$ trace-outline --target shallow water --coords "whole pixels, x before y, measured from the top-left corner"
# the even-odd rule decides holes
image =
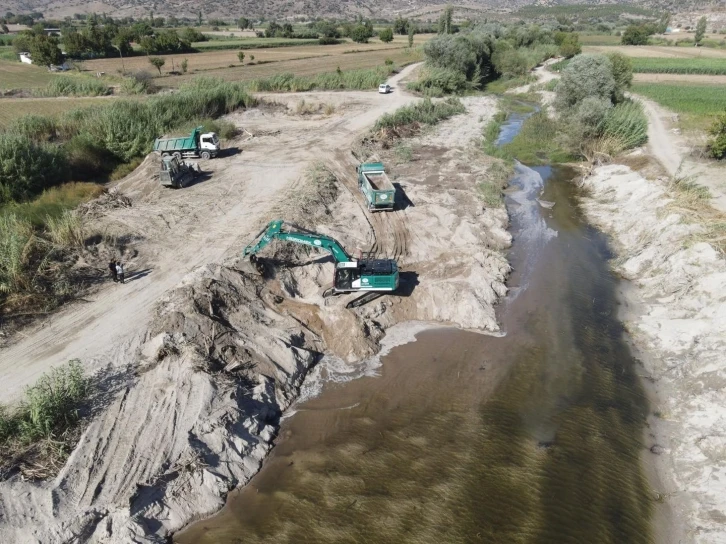
[[[604,237],[584,222],[571,182],[574,173],[562,168],[529,168],[519,165],[507,199],[513,234],[511,292],[499,309],[505,337],[491,337],[441,328],[420,333],[416,342],[394,349],[384,360],[378,374],[343,383],[327,383],[319,396],[301,405],[295,415],[283,422],[277,447],[251,484],[233,495],[220,515],[196,524],[175,539],[181,543],[283,542],[288,543],[604,543],[651,543],[649,488],[640,467],[641,437],[648,406],[616,316],[615,279],[607,269],[609,253]],[[557,203],[551,210],[540,207],[536,198]]]

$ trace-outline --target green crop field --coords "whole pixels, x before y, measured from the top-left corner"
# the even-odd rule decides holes
[[[635,57],[630,60],[632,60],[634,72],[639,73],[685,74],[722,75],[726,75],[726,58],[659,58]]]
[[[23,89],[41,87],[46,86],[54,75],[45,68],[24,64],[16,61],[4,60],[0,59],[0,90],[17,89]]]
[[[193,48],[202,51],[207,51],[233,49],[252,49],[282,47],[291,47],[309,45],[315,45],[319,43],[317,39],[296,39],[274,38],[239,38],[233,39],[215,39],[204,42],[196,42],[192,44]]]
[[[634,83],[631,91],[654,101],[666,108],[677,113],[684,115],[683,124],[686,128],[704,128],[708,127],[715,114],[726,112],[726,94],[723,85],[714,85],[679,83]]]
[[[106,103],[109,100],[116,99],[112,97],[99,97],[97,98],[44,98],[40,99],[32,98],[0,98],[0,129],[7,127],[11,122],[20,117],[31,114],[44,116],[55,117],[67,111],[78,108]],[[124,97],[133,100],[141,99],[141,97]]]
[[[579,40],[582,45],[597,46],[620,45],[621,39],[619,36],[602,34],[593,34],[579,33]]]

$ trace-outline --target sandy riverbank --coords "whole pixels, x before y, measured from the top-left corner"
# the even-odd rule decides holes
[[[633,285],[624,291],[627,308],[625,323],[652,379],[658,404],[654,410],[656,416],[647,438],[664,487],[654,490],[672,509],[682,527],[682,536],[660,533],[666,542],[717,544],[726,542],[726,405],[723,400],[726,377],[723,355],[726,345],[726,297],[723,287],[726,278],[726,262],[718,251],[706,241],[705,231],[679,204],[664,182],[649,180],[620,164],[598,167],[583,183],[590,195],[582,200],[589,219],[612,237],[618,257],[614,262],[615,269]]]
[[[160,542],[191,521],[220,509],[228,491],[250,480],[267,453],[284,410],[294,401],[306,374],[325,354],[351,366],[376,354],[388,328],[405,321],[428,321],[488,332],[499,331],[493,307],[506,292],[505,280],[510,268],[503,254],[511,240],[503,207],[483,207],[476,188],[491,164],[468,145],[439,147],[434,155],[411,168],[410,175],[396,179],[406,196],[397,212],[369,216],[356,189],[355,158],[343,148],[315,158],[335,175],[324,180],[308,175],[268,188],[263,200],[267,205],[241,233],[227,227],[217,233],[230,242],[252,237],[267,220],[278,217],[335,237],[347,248],[372,248],[377,255],[397,258],[407,287],[403,295],[386,297],[357,310],[344,309],[351,296],[324,300],[320,294],[332,275],[332,262],[324,255],[311,254],[279,244],[268,255],[292,265],[278,268],[274,278],[267,281],[241,273],[234,257],[193,268],[179,283],[145,306],[150,319],[134,333],[134,342],[117,342],[114,357],[93,362],[103,380],[103,396],[75,451],[55,480],[42,483],[23,482],[18,477],[0,484],[0,539],[7,542],[90,542],[123,543],[137,540]],[[321,117],[302,119],[281,108],[263,113],[266,121],[287,131],[283,138],[305,137],[317,149],[316,123],[327,127],[332,121]],[[441,127],[445,135],[457,124],[478,135],[496,109],[490,97],[466,99],[467,107],[476,114],[462,116]],[[269,136],[249,143],[255,170],[268,175],[241,184],[266,183],[281,165],[263,163],[266,151],[278,150],[280,142]],[[148,195],[141,175],[120,185],[137,191],[143,207],[115,213],[111,220],[116,225],[143,212],[144,199],[164,200],[167,194]],[[222,187],[194,204],[229,208],[231,191],[241,183],[235,176],[228,176],[229,188]],[[334,124],[339,130],[347,116],[350,133],[360,136],[366,124],[362,122],[360,104],[348,104]],[[153,265],[154,253],[142,245],[137,251],[146,264]],[[322,93],[318,100],[344,100],[344,93]],[[249,126],[257,117],[252,110],[236,120]],[[194,198],[195,190],[174,193],[174,199]],[[157,215],[146,214],[138,220],[157,222]],[[205,236],[206,253],[216,245]],[[368,100],[364,92],[354,94],[358,101]],[[185,218],[176,214],[175,222],[185,226]],[[429,148],[437,142],[428,134]],[[227,196],[220,203],[219,189]],[[306,101],[316,98],[307,92]]]

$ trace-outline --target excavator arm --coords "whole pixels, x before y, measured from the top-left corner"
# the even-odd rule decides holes
[[[248,257],[252,259],[256,254],[276,239],[319,248],[330,252],[333,256],[336,262],[351,262],[353,261],[340,244],[335,239],[308,231],[299,227],[295,227],[295,231],[291,229],[283,230],[284,221],[280,220],[275,220],[270,222],[264,230],[260,232],[250,245],[246,246],[243,252],[243,257]]]

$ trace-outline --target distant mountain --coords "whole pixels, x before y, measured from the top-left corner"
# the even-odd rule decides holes
[[[0,0],[0,12],[10,11],[16,13],[41,12],[48,18],[61,18],[78,13],[106,13],[115,17],[131,16],[135,17],[148,16],[152,10],[156,16],[170,16],[196,18],[200,9],[205,18],[237,18],[243,16],[252,19],[263,17],[271,19],[318,17],[333,17],[340,18],[354,16],[393,18],[400,14],[404,16],[413,16],[423,19],[434,19],[447,3],[440,0],[102,0]],[[512,12],[524,6],[550,7],[576,4],[599,5],[610,5],[621,4],[636,7],[666,9],[675,12],[693,9],[706,10],[713,6],[726,7],[726,0],[495,0],[467,0],[460,2],[451,1],[459,14],[477,14]]]

